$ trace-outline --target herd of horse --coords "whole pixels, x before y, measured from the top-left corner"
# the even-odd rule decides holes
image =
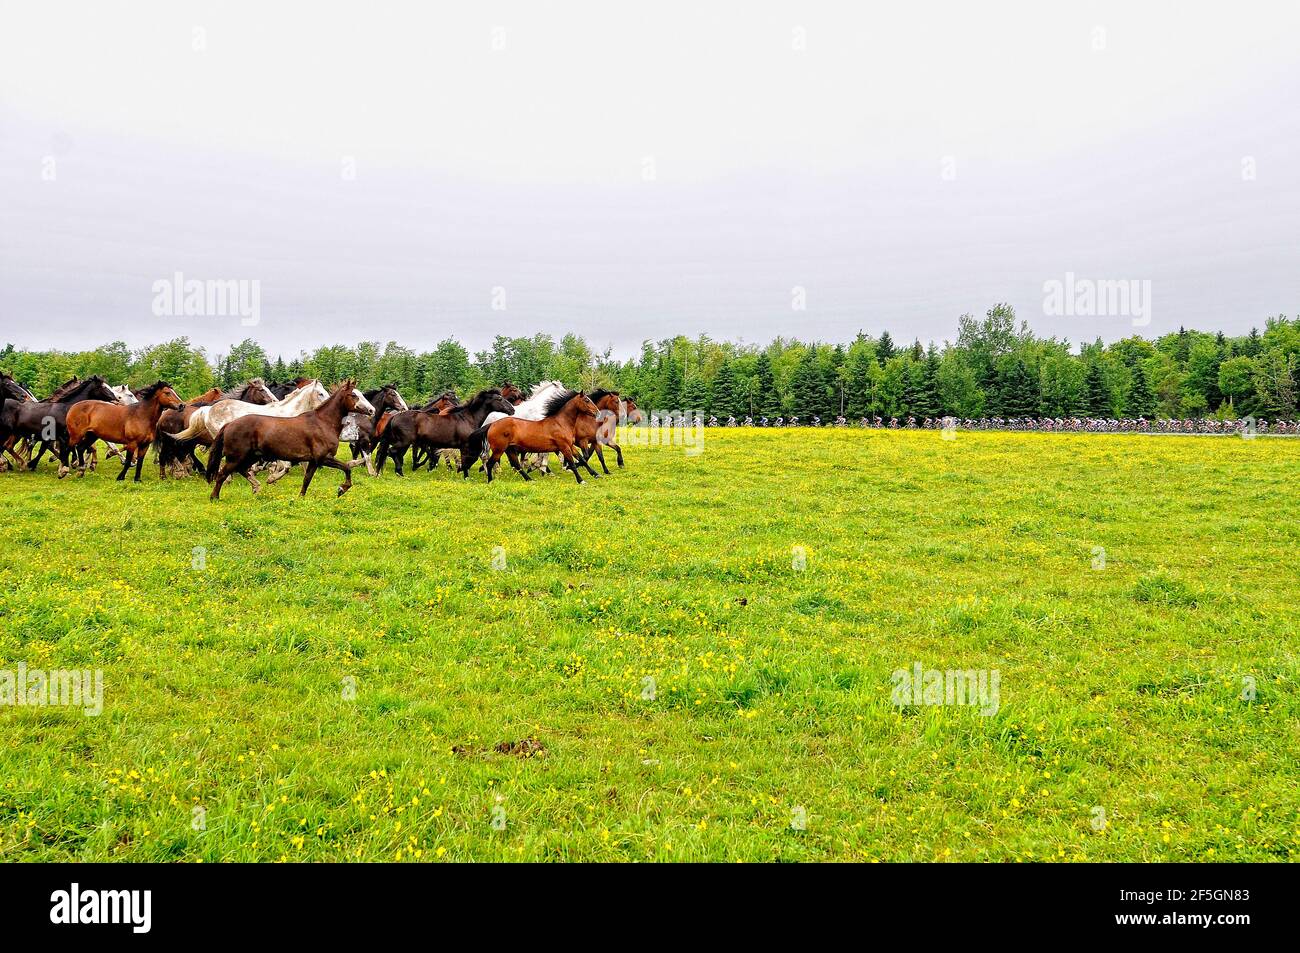
[[[139,483],[145,455],[154,446],[161,477],[199,473],[212,484],[211,499],[219,499],[222,486],[236,473],[246,478],[255,494],[262,487],[254,474],[264,469],[269,483],[280,479],[295,464],[305,467],[301,495],[305,495],[318,468],[335,468],[345,473],[338,496],[352,487],[352,468],[364,464],[371,476],[379,476],[390,458],[398,476],[405,476],[405,458],[409,449],[412,469],[435,469],[441,461],[467,479],[476,460],[491,483],[503,455],[526,481],[531,468],[549,472],[547,460],[554,453],[582,484],[581,468],[598,478],[589,461],[593,454],[608,475],[603,448],[614,449],[619,468],[625,462],[616,438],[619,422],[638,423],[642,416],[634,400],[613,390],[575,391],[556,381],[542,381],[527,394],[511,383],[480,391],[462,403],[451,390],[411,409],[392,383],[363,392],[351,378],[329,390],[314,378],[268,384],[258,377],[230,390],[213,389],[184,401],[165,380],[134,391],[124,386],[112,387],[100,376],[71,379],[41,401],[9,374],[0,374],[0,467],[35,470],[47,452],[57,459],[60,479],[75,471],[81,476],[97,467],[97,442],[110,445],[109,456],[121,456],[120,482],[134,466],[134,481]],[[338,449],[347,442],[353,459],[339,460]],[[206,447],[206,462],[197,454]]]

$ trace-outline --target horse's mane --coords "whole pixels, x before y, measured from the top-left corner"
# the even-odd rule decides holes
[[[166,382],[160,380],[139,390],[134,392],[137,399],[143,402],[153,397],[156,393],[162,389],[171,386]]]
[[[498,388],[489,388],[481,391],[474,395],[475,396],[455,410],[464,410],[467,412],[473,412],[483,405],[492,396],[500,396],[501,392]]]
[[[554,387],[555,388],[564,389],[562,382],[557,380],[549,380],[539,382],[530,389],[529,396],[532,397],[540,395],[545,389]]]
[[[50,402],[57,402],[62,398],[67,396],[78,388],[84,382],[78,377],[75,376],[55,390],[46,400]]]
[[[578,392],[565,388],[548,398],[543,408],[543,417],[550,417],[560,412],[568,402],[576,396]]]
[[[620,392],[603,388],[595,390],[588,394],[589,397],[594,403],[609,395],[618,397]]]

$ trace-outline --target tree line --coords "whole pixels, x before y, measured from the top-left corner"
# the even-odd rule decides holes
[[[213,358],[184,338],[133,351],[120,341],[82,352],[19,350],[10,345],[0,351],[0,366],[41,397],[72,376],[97,375],[136,387],[164,378],[186,397],[216,386],[230,387],[256,376],[278,381],[308,376],[330,382],[353,376],[366,388],[395,381],[408,400],[424,400],[451,388],[462,396],[509,380],[525,388],[550,378],[581,388],[611,387],[634,396],[643,408],[692,410],[719,416],[870,417],[1088,416],[1093,417],[1296,417],[1300,367],[1300,318],[1271,317],[1264,328],[1239,337],[1182,328],[1152,340],[1135,335],[1107,345],[1098,340],[1075,349],[1069,341],[1035,336],[1007,304],[998,304],[981,317],[962,315],[955,342],[899,345],[886,330],[844,343],[804,342],[782,336],[763,347],[681,336],[642,344],[639,355],[622,360],[595,350],[580,336],[497,337],[489,348],[472,354],[452,337],[420,353],[394,342],[325,346],[284,360],[250,339]]]

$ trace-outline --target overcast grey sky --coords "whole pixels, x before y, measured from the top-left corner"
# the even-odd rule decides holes
[[[952,338],[957,316],[1006,300],[1040,333],[1111,340],[1134,332],[1130,317],[1045,315],[1044,282],[1065,277],[1151,282],[1150,335],[1188,325],[1242,333],[1271,314],[1300,312],[1300,5],[1292,3],[930,3],[586,3],[380,4],[3,2],[0,23],[0,343],[78,349],[121,338],[134,347],[184,334],[214,354],[249,335],[286,357],[324,343],[393,339],[423,349],[450,335],[478,348],[499,334],[576,333],[628,355],[644,339],[684,333],[761,342],[780,334],[831,341],[888,328],[897,340]],[[235,315],[158,316],[152,286],[179,271],[188,279],[260,282],[260,323],[246,328]]]

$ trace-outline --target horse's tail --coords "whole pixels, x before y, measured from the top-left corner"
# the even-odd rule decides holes
[[[174,441],[180,441],[190,439],[199,436],[206,427],[206,417],[197,411],[192,417],[186,428],[179,432],[174,434],[164,432],[165,436]]]
[[[205,476],[209,483],[214,479],[222,463],[224,444],[224,429],[219,433],[211,447],[208,458]]]
[[[466,440],[462,453],[466,460],[471,460],[476,457],[487,457],[487,445],[486,436],[490,425],[484,425],[472,432]]]

